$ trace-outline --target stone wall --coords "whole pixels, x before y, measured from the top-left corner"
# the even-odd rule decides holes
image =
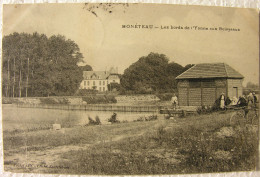
[[[118,95],[120,96],[116,96],[115,98],[117,101],[117,103],[124,103],[131,102],[142,101],[146,102],[147,100],[147,102],[154,101],[159,101],[160,99],[155,95]]]

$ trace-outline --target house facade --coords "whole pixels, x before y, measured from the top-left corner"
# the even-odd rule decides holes
[[[178,76],[176,78],[178,82],[177,86],[178,90],[179,104],[181,106],[212,106],[222,93],[224,93],[226,97],[232,98],[235,97],[237,98],[242,95],[242,82],[244,77],[238,72],[228,65],[224,63],[204,63],[200,64],[197,64]]]
[[[112,68],[108,71],[83,71],[83,79],[80,85],[80,89],[94,89],[100,91],[98,92],[103,92],[108,91],[108,85],[112,83],[116,83],[120,84],[120,79],[118,74],[117,69]]]

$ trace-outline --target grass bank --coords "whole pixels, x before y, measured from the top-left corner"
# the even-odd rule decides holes
[[[109,125],[78,127],[67,128],[60,131],[41,130],[19,134],[4,133],[4,158],[5,170],[29,172],[80,174],[116,175],[167,174],[197,173],[218,172],[241,171],[254,170],[256,166],[258,141],[257,125],[249,125],[242,127],[239,125],[230,125],[229,121],[230,113],[215,113],[184,118],[177,118],[174,120],[160,120],[144,122],[133,122]],[[39,164],[43,163],[47,167],[41,167],[29,168],[21,165],[17,168],[22,161],[29,163]],[[49,164],[67,168],[47,168]]]

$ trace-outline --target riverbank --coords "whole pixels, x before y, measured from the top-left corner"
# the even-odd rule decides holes
[[[41,97],[3,97],[2,99],[2,103],[5,104],[49,104],[54,105],[52,104],[71,105],[75,105],[96,104],[111,104],[115,103],[124,104],[134,104],[137,102],[141,102],[152,103],[157,102],[161,100],[164,101],[168,99],[168,101],[170,100],[171,96],[168,95],[170,94],[161,94],[157,95],[161,98],[156,97],[158,96],[156,95],[151,94],[143,95],[119,95],[111,93],[105,93],[101,94],[91,94],[84,96],[63,96]]]
[[[175,174],[190,173],[222,172],[237,171],[247,171],[254,170],[256,166],[258,141],[257,136],[257,125],[249,125],[245,127],[238,125],[230,125],[229,120],[230,116],[230,112],[223,113],[215,113],[184,118],[176,118],[173,120],[166,120],[162,118],[154,121],[142,122],[132,122],[108,125],[102,125],[81,127],[75,126],[64,128],[58,131],[50,130],[39,130],[20,133],[8,132],[3,132],[4,152],[4,167],[6,171],[36,173],[51,173],[113,175]]]

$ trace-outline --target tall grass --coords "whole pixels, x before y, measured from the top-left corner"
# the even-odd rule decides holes
[[[4,150],[18,150],[27,145],[30,152],[38,148],[45,148],[70,145],[87,145],[88,148],[83,150],[76,150],[63,153],[56,163],[60,166],[68,166],[70,170],[65,173],[78,174],[117,175],[130,175],[191,173],[221,172],[254,170],[256,165],[257,149],[258,143],[257,130],[255,126],[250,124],[244,127],[229,124],[230,113],[221,114],[217,113],[210,114],[184,118],[178,118],[174,121],[170,120],[162,120],[148,121],[96,126],[91,126],[75,128],[69,128],[64,132],[43,130],[36,132],[30,132],[23,134],[4,134]],[[62,172],[57,170],[50,172],[57,173]]]
[[[256,165],[257,149],[257,134],[250,124],[246,128],[238,125],[231,126],[229,123],[229,115],[224,115],[216,113],[210,116],[200,116],[193,119],[191,118],[179,119],[178,121],[182,126],[173,129],[168,127],[172,122],[168,119],[166,125],[160,126],[154,131],[141,136],[127,139],[117,142],[112,142],[96,146],[86,151],[78,152],[71,152],[63,156],[67,158],[72,156],[73,158],[69,165],[73,165],[76,160],[78,165],[83,167],[75,169],[76,173],[117,175],[120,174],[132,175],[139,174],[162,174],[185,173],[196,173],[221,172],[254,170]],[[219,136],[219,132],[224,128],[233,131],[233,136]],[[74,167],[71,168],[73,172]]]

